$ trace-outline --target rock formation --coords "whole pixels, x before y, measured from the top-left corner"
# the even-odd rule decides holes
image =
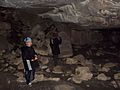
[[[117,0],[59,0],[33,0],[19,0],[21,1],[15,0],[2,0],[0,4],[5,7],[22,8],[34,8],[34,11],[37,7],[38,8],[42,10],[47,8],[47,9],[51,8],[53,9],[46,11],[48,12],[40,13],[39,12],[37,13],[40,17],[45,18],[50,18],[54,21],[61,22],[72,23],[76,23],[80,25],[81,26],[83,26],[91,28],[95,28],[94,26],[98,27],[96,28],[107,27],[115,27],[119,26],[119,22],[120,6],[120,2]]]

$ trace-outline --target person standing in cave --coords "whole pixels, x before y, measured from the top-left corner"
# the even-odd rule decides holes
[[[59,46],[62,42],[62,40],[60,36],[58,34],[57,28],[53,33],[52,38],[50,38],[50,46],[52,51],[54,64],[56,66],[58,63],[58,57],[60,53],[60,49]]]
[[[21,48],[23,62],[25,71],[25,75],[26,83],[31,86],[33,84],[31,82],[34,80],[35,76],[35,72],[36,66],[35,65],[35,61],[37,61],[38,57],[37,59],[37,54],[32,46],[32,39],[30,37],[26,37],[24,40],[25,44],[26,45]]]

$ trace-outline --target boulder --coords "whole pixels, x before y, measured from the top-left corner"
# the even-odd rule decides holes
[[[74,64],[78,64],[78,61],[75,59],[71,58],[67,58],[66,63],[67,64],[71,64],[69,65]]]
[[[117,81],[111,81],[111,84],[116,88],[118,88],[118,86],[116,82]],[[119,83],[119,85],[120,85],[120,84]]]
[[[79,84],[80,83],[83,81],[87,81],[91,79],[93,76],[93,75],[88,67],[77,67],[75,71],[75,75],[73,75],[72,80],[74,82]]]
[[[53,73],[59,74],[63,73],[63,67],[61,66],[57,66],[53,68]]]
[[[76,59],[78,63],[84,66],[85,66],[86,58],[84,56],[80,54],[81,55],[74,56],[73,58],[75,61]]]
[[[92,59],[88,60],[81,54],[73,57],[74,63],[75,61],[78,65],[79,64],[83,66],[86,66],[90,68],[92,68],[93,64],[92,60],[90,60]]]
[[[107,63],[102,67],[110,68],[114,67],[118,65],[118,63]]]
[[[81,64],[84,63],[85,63],[86,59],[82,54],[72,57],[81,63]]]
[[[23,75],[25,74],[21,72],[17,72],[16,74],[13,74],[18,77],[17,80],[17,82],[25,82],[26,81]]]
[[[103,65],[104,66],[97,71],[100,71],[105,72],[109,72],[111,68],[117,66],[119,64],[117,63],[105,63],[107,64]]]
[[[20,58],[16,58],[16,60],[12,63],[15,65],[20,65],[18,64],[22,63],[22,59]]]
[[[75,74],[77,75],[81,75],[85,73],[90,73],[90,71],[88,67],[77,67],[75,70]]]
[[[100,74],[96,77],[99,81],[100,80],[105,81],[110,80],[110,77],[108,77],[104,74],[102,73]]]
[[[109,72],[110,70],[110,68],[108,67],[101,67],[103,68],[99,68],[98,71],[103,72]]]
[[[23,62],[21,62],[18,66],[18,70],[23,70],[24,68]]]
[[[49,67],[47,65],[43,65],[42,67],[41,65],[41,69],[47,69]]]
[[[91,73],[86,73],[82,76],[81,76],[77,75],[79,76],[75,75],[72,79],[72,81],[78,84],[82,83],[82,81],[86,81],[90,80],[93,76],[93,74]]]
[[[119,80],[120,80],[120,73],[116,73],[115,75],[114,73],[114,79]]]
[[[53,78],[49,77],[51,78],[47,78],[47,81],[60,81],[60,78]]]
[[[20,83],[26,82],[25,78],[23,77],[19,77],[18,79],[17,77],[17,82],[22,82]]]
[[[45,65],[49,63],[49,57],[42,57],[41,56],[40,61],[42,64],[43,65]]]
[[[49,73],[52,71],[48,68],[47,70],[46,68],[46,72]]]
[[[37,74],[36,73],[34,82],[44,81],[45,80],[45,76],[42,74]]]
[[[4,69],[5,72],[14,73],[16,70],[17,69],[11,66],[8,67]]]

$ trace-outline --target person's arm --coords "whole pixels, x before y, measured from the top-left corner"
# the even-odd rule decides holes
[[[32,47],[34,54],[34,59],[33,57],[32,61],[38,60],[38,56],[33,47]]]
[[[53,41],[50,37],[50,45],[52,48],[53,44]]]

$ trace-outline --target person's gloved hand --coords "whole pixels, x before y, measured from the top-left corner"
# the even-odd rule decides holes
[[[37,54],[36,56],[35,54],[34,59],[31,60],[34,61],[38,59]]]
[[[39,59],[38,58],[36,54],[35,56],[35,60]]]

